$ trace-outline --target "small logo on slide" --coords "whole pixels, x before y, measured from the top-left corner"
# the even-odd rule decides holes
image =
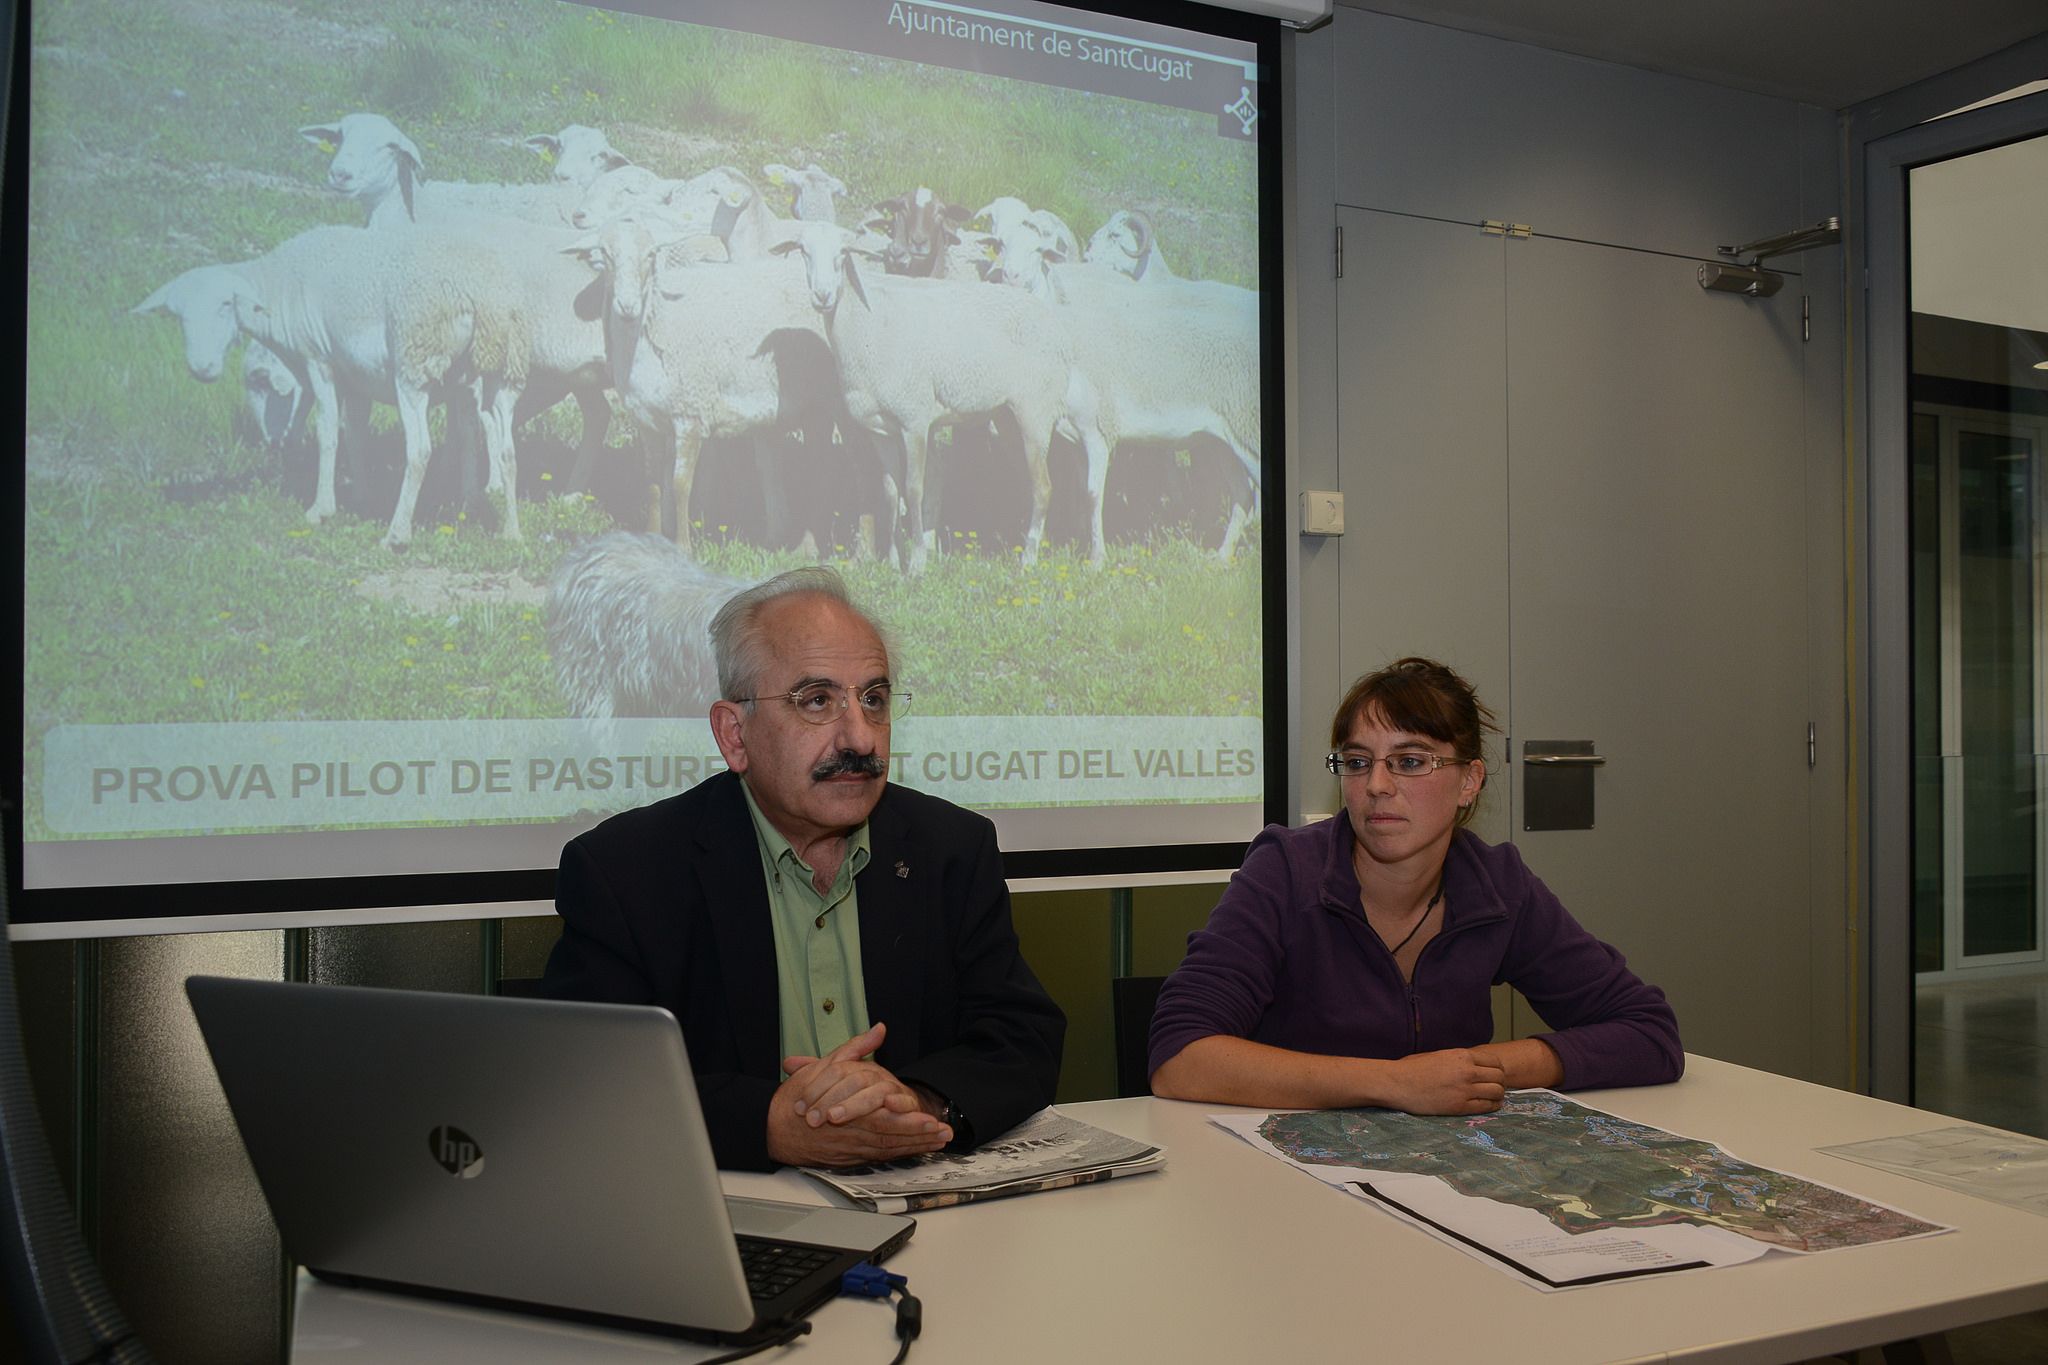
[[[1240,97],[1234,103],[1224,106],[1223,112],[1235,115],[1240,121],[1243,134],[1248,137],[1258,117],[1258,110],[1252,100],[1248,87],[1241,87]]]
[[[476,1141],[460,1129],[452,1126],[441,1126],[433,1129],[429,1136],[430,1151],[437,1163],[450,1174],[461,1179],[474,1178],[482,1173],[484,1166],[484,1155]]]

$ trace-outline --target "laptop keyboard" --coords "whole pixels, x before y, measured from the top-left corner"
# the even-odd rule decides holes
[[[742,1236],[736,1238],[749,1293],[757,1304],[769,1303],[821,1268],[841,1257],[844,1253],[836,1250]]]

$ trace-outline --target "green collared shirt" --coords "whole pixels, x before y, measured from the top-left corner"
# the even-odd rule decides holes
[[[821,1056],[870,1027],[862,968],[855,878],[870,860],[869,827],[865,822],[848,837],[846,855],[828,892],[820,896],[814,884],[814,870],[799,857],[787,839],[767,821],[746,784],[741,782],[762,859],[778,968],[780,1055]]]

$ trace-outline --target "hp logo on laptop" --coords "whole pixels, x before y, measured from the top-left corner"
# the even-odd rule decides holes
[[[429,1134],[429,1148],[436,1162],[451,1175],[461,1179],[469,1179],[480,1175],[484,1168],[484,1155],[476,1141],[463,1131],[451,1125],[437,1127]]]

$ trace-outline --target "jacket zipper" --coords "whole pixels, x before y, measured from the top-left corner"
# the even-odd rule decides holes
[[[1406,982],[1406,989],[1411,1010],[1411,1018],[1413,1033],[1411,1041],[1411,1053],[1420,1050],[1421,1021],[1419,995],[1415,985],[1419,977],[1421,960],[1438,943],[1453,933],[1470,926],[1459,926],[1457,930],[1447,926],[1425,944],[1418,954],[1414,970]]]
[[[1421,960],[1439,942],[1456,932],[1462,932],[1478,927],[1482,923],[1490,923],[1499,916],[1488,915],[1485,919],[1455,926],[1447,925],[1423,947],[1417,958],[1416,970],[1403,985],[1410,1008],[1411,1026],[1411,1053],[1420,1050],[1421,1026],[1420,1003],[1415,984],[1419,974]],[[1392,954],[1367,922],[1365,926],[1368,935],[1392,961]],[[1362,910],[1357,912],[1360,920],[1365,921]],[[1395,968],[1398,975],[1398,963]]]
[[[1467,931],[1478,926],[1482,922],[1492,922],[1493,916],[1486,920],[1452,927],[1447,925],[1425,944],[1418,954],[1415,969],[1406,982],[1405,987],[1411,1009],[1412,1036],[1411,1052],[1420,1050],[1421,1021],[1419,996],[1415,987],[1419,977],[1421,960],[1440,942],[1457,932]]]
[[[1429,941],[1418,954],[1415,972],[1403,984],[1410,1010],[1411,1024],[1411,1053],[1419,1051],[1421,1026],[1419,997],[1415,988],[1415,980],[1419,973],[1421,959],[1439,941],[1453,931],[1445,928]],[[1387,952],[1390,963],[1398,974],[1398,963],[1384,943],[1367,923],[1366,932],[1383,952]],[[1362,911],[1359,918],[1364,919]]]
[[[1414,969],[1405,985],[1411,1010],[1411,1018],[1413,1033],[1411,1041],[1411,1053],[1419,1051],[1422,1022],[1420,1016],[1420,1006],[1419,995],[1416,988],[1416,981],[1419,977],[1421,959],[1435,943],[1445,936],[1440,931],[1418,954]]]

